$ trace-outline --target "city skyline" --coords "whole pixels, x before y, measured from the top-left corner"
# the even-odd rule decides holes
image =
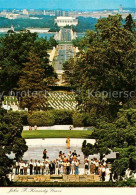
[[[91,10],[110,9],[119,9],[119,6],[122,5],[124,9],[125,8],[135,8],[136,2],[136,0],[110,0],[107,4],[107,0],[70,0],[67,2],[64,0],[24,0],[0,0],[0,8],[3,9],[25,9],[23,8],[30,9],[54,9],[73,10]]]

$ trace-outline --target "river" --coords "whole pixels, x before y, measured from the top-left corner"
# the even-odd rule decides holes
[[[47,40],[51,39],[49,38],[55,35],[55,31],[54,33],[48,32],[46,33],[38,33],[38,37],[41,38],[45,38],[46,36]],[[77,33],[77,37],[84,37],[85,35],[85,33]],[[0,37],[4,37],[6,33],[0,33]]]

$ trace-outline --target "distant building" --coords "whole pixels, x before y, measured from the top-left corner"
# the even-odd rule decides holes
[[[8,13],[7,15],[6,13],[6,18],[11,19],[17,19],[21,18],[24,19],[28,19],[30,17],[28,15],[24,15],[18,14]]]
[[[78,19],[77,19],[73,17],[67,17],[59,16],[59,18],[58,16],[56,20],[55,18],[55,22],[59,27],[63,27],[69,25],[70,26],[74,25],[75,27],[78,23]]]
[[[11,25],[11,28],[0,28],[0,33],[6,33],[11,30],[14,31],[14,27],[15,26]]]
[[[69,15],[68,11],[56,10],[55,11],[55,15],[56,17],[61,16],[63,16],[66,17],[64,16],[68,17]]]
[[[25,9],[21,12],[25,15],[29,15],[29,13],[27,9]]]
[[[49,32],[50,28],[26,28],[26,30],[28,30],[32,33],[36,33],[34,32],[39,33],[45,33]]]
[[[123,10],[122,5],[120,5],[119,10],[119,12],[122,12]]]

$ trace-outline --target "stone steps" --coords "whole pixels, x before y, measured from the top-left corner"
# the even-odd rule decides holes
[[[100,179],[98,175],[15,175],[14,180],[16,182],[95,182],[100,181]]]

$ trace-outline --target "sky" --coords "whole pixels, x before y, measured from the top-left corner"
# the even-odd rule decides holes
[[[12,8],[25,9],[23,8],[32,9],[56,9],[79,10],[87,10],[104,9],[118,9],[120,4],[125,8],[135,8],[136,6],[136,0],[0,0],[0,8]]]

